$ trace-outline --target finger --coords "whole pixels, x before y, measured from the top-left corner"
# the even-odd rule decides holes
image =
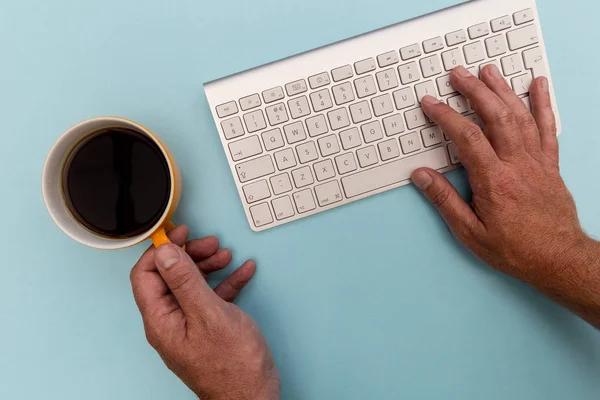
[[[447,105],[430,96],[425,96],[422,100],[421,104],[424,112],[439,126],[456,145],[458,154],[464,167],[468,170],[470,174],[481,174],[487,169],[495,167],[499,160],[490,143],[478,126],[455,111]]]
[[[207,305],[211,302],[212,291],[202,276],[199,270],[188,254],[178,246],[170,243],[161,245],[156,251],[154,259],[160,274],[180,305],[183,311],[187,315],[192,315],[197,314]]]
[[[518,150],[523,149],[523,144],[519,133],[519,129],[514,116],[506,104],[484,83],[471,74],[466,68],[459,66],[452,71],[450,78],[453,87],[465,96],[469,101],[472,108],[479,116],[485,124],[485,133],[496,152],[500,158],[510,156],[518,153]]]
[[[210,236],[204,238],[192,240],[186,244],[186,250],[192,259],[196,261],[202,260],[209,257],[213,255],[218,251],[219,247],[219,240],[214,236]]]
[[[229,302],[233,302],[240,292],[251,279],[256,271],[256,263],[250,259],[244,263],[241,267],[234,272],[224,281],[214,289],[215,293],[224,300]]]
[[[513,114],[518,125],[524,147],[531,154],[537,153],[541,150],[540,139],[536,123],[532,115],[524,104],[522,99],[517,95],[502,76],[498,68],[493,64],[487,64],[481,72],[481,79],[508,107]],[[517,145],[516,141],[512,144]],[[511,149],[506,150],[511,152]]]
[[[226,249],[221,249],[215,253],[215,254],[204,260],[195,263],[200,271],[204,274],[209,274],[227,267],[232,259],[232,254],[230,250]]]
[[[533,112],[533,116],[537,124],[541,142],[542,151],[550,158],[558,164],[559,158],[559,149],[557,137],[557,130],[555,116],[552,109],[549,91],[548,81],[546,77],[540,77],[533,82],[530,88],[530,96]]]
[[[420,168],[413,172],[411,179],[419,189],[438,211],[452,232],[459,240],[463,241],[479,230],[480,224],[479,219],[471,208],[462,198],[451,183],[441,174],[429,168]]]
[[[172,303],[165,298],[169,292],[168,287],[158,272],[154,260],[155,247],[151,246],[142,256],[132,269],[130,275],[134,298],[143,317],[153,314],[167,313],[171,308]],[[181,225],[168,233],[168,237],[177,245],[182,245],[187,239],[190,230],[184,225]]]

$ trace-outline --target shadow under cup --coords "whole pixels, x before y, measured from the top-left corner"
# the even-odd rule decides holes
[[[146,239],[169,225],[169,220],[179,200],[178,170],[164,145],[148,130],[135,122],[115,117],[101,117],[81,122],[64,133],[56,142],[49,153],[44,166],[42,186],[44,200],[49,213],[57,225],[69,236],[82,244],[101,249],[116,249],[134,245]]]

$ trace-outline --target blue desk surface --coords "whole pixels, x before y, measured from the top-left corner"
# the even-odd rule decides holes
[[[0,399],[191,399],[195,398],[165,367],[146,341],[130,288],[128,272],[146,245],[121,251],[103,252],[80,246],[61,233],[47,215],[40,195],[40,176],[45,155],[55,139],[74,122],[98,115],[120,115],[146,124],[173,148],[184,172],[184,197],[176,220],[189,224],[195,236],[214,234],[233,249],[236,266],[249,256],[258,259],[259,272],[238,303],[258,321],[271,345],[280,370],[284,399],[597,399],[600,388],[600,334],[521,283],[489,270],[455,242],[438,216],[412,185],[257,235],[249,230],[203,94],[202,82],[458,3],[452,0],[409,2],[393,0],[286,0],[170,1],[148,0],[56,1],[4,0],[0,6],[0,208],[4,212],[0,243],[1,270],[0,311]],[[600,107],[600,53],[593,51],[598,39],[596,6],[585,0],[563,1],[541,0],[539,6],[564,128],[561,138],[562,172],[577,201],[583,225],[591,234],[600,235],[599,195],[600,137],[595,119]],[[465,192],[465,173],[458,170],[449,176]]]

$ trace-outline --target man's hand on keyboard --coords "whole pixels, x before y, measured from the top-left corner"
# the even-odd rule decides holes
[[[249,260],[213,290],[205,281],[207,274],[225,268],[231,260],[231,253],[225,249],[219,250],[218,240],[213,237],[189,241],[186,245],[187,253],[177,246],[185,243],[189,232],[186,226],[179,226],[168,235],[174,244],[163,245],[158,249],[150,248],[140,259],[131,272],[131,280],[136,302],[141,312],[148,341],[158,352],[167,366],[199,396],[204,399],[279,399],[279,376],[267,343],[255,322],[239,308],[231,303],[255,273],[255,263]]]
[[[494,268],[527,282],[571,309],[600,328],[600,245],[585,234],[579,222],[575,204],[560,175],[558,160],[559,156],[554,115],[551,107],[547,78],[538,78],[531,84],[530,95],[533,115],[501,76],[493,64],[482,69],[480,80],[461,67],[456,68],[451,75],[451,85],[468,99],[472,107],[485,123],[484,131],[449,107],[430,96],[425,97],[422,102],[423,111],[437,124],[456,145],[458,154],[468,174],[473,194],[471,206],[467,204],[444,176],[433,170],[424,168],[416,170],[412,176],[413,181],[438,210],[455,236],[477,256]]]

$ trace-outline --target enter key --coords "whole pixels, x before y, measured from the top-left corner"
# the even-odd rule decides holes
[[[540,76],[547,76],[546,65],[544,60],[542,51],[540,47],[534,47],[536,48],[529,49],[523,52],[524,63],[526,69],[532,69],[532,74],[534,79]]]

